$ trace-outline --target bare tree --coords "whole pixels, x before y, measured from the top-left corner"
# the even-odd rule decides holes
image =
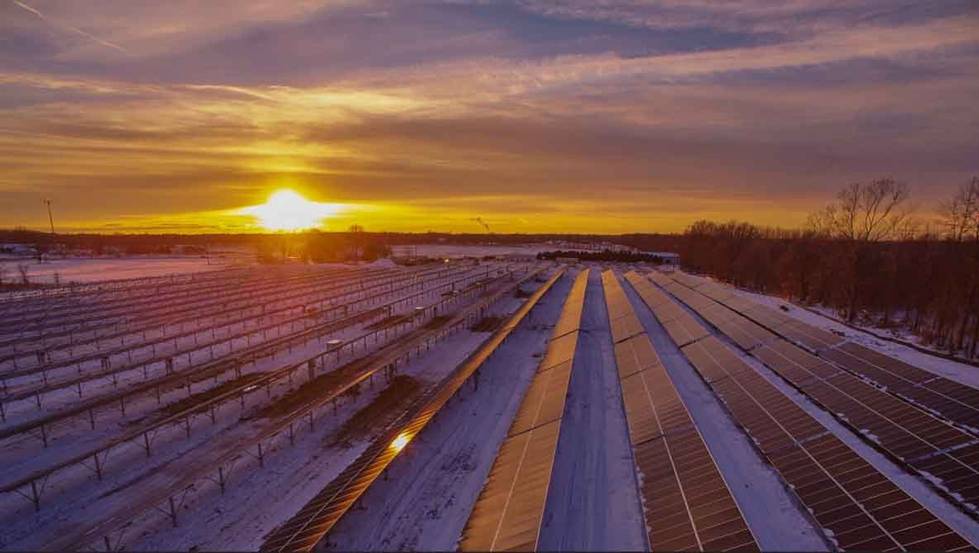
[[[954,241],[972,240],[979,241],[979,177],[973,177],[971,181],[961,186],[951,200],[941,205],[940,210],[942,217],[942,221],[946,229],[947,236]]]
[[[838,193],[835,201],[810,216],[808,224],[811,229],[820,235],[856,242],[875,242],[895,238],[905,229],[911,214],[908,204],[909,190],[906,184],[898,182],[891,178],[881,178],[868,183],[854,183],[846,187]]]
[[[28,271],[28,265],[25,263],[20,263],[17,265],[17,269],[20,276],[21,284],[25,285],[29,284]]]

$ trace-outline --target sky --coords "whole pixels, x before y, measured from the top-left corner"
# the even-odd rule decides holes
[[[249,207],[261,204],[276,190],[289,189],[333,209],[321,228],[339,231],[356,222],[368,230],[482,232],[675,232],[702,218],[794,227],[848,183],[889,176],[908,183],[920,212],[928,213],[979,170],[979,2],[879,0],[502,0],[496,1],[238,0],[0,0],[0,227],[47,228],[44,199],[50,199],[57,229],[64,231],[145,232],[258,231]]]

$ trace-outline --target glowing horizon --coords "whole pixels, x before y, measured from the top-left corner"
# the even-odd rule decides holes
[[[979,171],[978,105],[979,16],[968,1],[895,7],[886,0],[803,0],[782,6],[759,0],[728,3],[548,1],[478,3],[437,1],[416,6],[385,0],[234,3],[224,0],[186,7],[138,0],[94,6],[44,0],[23,0],[44,19],[11,3],[0,3],[0,113],[0,227],[47,228],[43,198],[51,198],[56,229],[69,231],[260,232],[263,226],[250,214],[235,211],[263,203],[271,191],[289,187],[310,201],[344,207],[328,215],[328,229],[356,224],[382,232],[484,232],[483,221],[495,232],[673,232],[702,217],[795,228],[847,183],[888,176],[910,183],[914,201],[927,213]]]
[[[342,205],[310,201],[291,189],[281,189],[272,193],[265,203],[239,209],[235,213],[255,217],[265,230],[276,231],[291,231],[318,228],[329,218],[334,216],[343,210]]]

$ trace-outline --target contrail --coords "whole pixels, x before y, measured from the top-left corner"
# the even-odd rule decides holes
[[[116,44],[99,38],[83,30],[73,26],[56,22],[46,17],[43,13],[36,9],[17,0],[11,0],[12,3],[25,10],[33,14],[41,20],[50,25],[76,33],[106,47],[112,48],[124,53],[129,53],[126,49]]]

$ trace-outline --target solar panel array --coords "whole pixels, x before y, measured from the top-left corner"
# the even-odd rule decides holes
[[[561,315],[548,343],[547,350],[525,395],[465,526],[459,546],[462,551],[536,550],[553,465],[581,321],[589,270],[579,273],[563,306]]]
[[[975,433],[979,433],[979,390],[919,368],[851,342],[846,342],[836,347],[820,351],[819,355],[854,373],[885,387],[891,392],[935,412],[951,421],[966,427]]]
[[[536,290],[518,310],[479,347],[454,369],[452,373],[437,386],[430,388],[399,416],[389,424],[362,454],[325,488],[321,491],[294,516],[271,533],[260,548],[262,552],[311,552],[397,456],[408,442],[418,435],[465,383],[497,350],[564,273],[562,268]]]
[[[758,549],[757,544],[712,457],[613,272],[605,271],[602,276],[623,396],[623,400],[637,469],[641,477],[641,491],[649,543],[652,550],[687,550],[714,551],[737,549]],[[635,321],[639,328],[623,332],[615,329],[634,328],[631,322],[624,324],[618,321]]]
[[[729,307],[787,339],[806,348],[851,373],[869,381],[895,395],[914,403],[964,427],[974,434],[979,434],[979,390],[920,368],[847,340],[833,333],[808,324],[771,308],[736,295],[731,289],[686,273],[673,273],[674,280]],[[726,330],[711,320],[710,322],[728,334]],[[682,300],[687,302],[683,296],[677,295]],[[656,278],[662,280],[664,274]]]
[[[746,363],[730,348],[712,336],[680,348],[682,352],[725,405],[735,420],[752,438],[757,447],[812,514],[819,526],[829,530],[826,536],[843,549],[972,549],[968,542],[892,482]],[[627,277],[638,289],[646,279],[631,272]]]
[[[666,294],[652,286],[649,282],[641,279],[645,282],[638,283],[635,287],[638,293],[654,312],[672,339],[679,345],[686,345],[707,336],[709,332],[701,325],[685,310],[679,305],[671,300]],[[652,273],[663,278],[668,278],[658,273]]]
[[[974,434],[949,422],[971,421],[979,404],[978,391],[873,351],[801,322],[793,320],[776,310],[751,302],[739,302],[744,312],[730,312],[746,324],[754,324],[749,318],[783,335],[750,349],[750,353],[811,399],[835,415],[872,445],[883,450],[947,495],[965,511],[974,513],[979,502],[979,441]],[[789,341],[787,336],[796,336],[796,341],[821,346],[818,356]],[[931,392],[930,384],[948,392],[950,397]],[[691,305],[694,310],[703,313],[715,307],[704,308]],[[907,401],[904,396],[913,396],[916,401]],[[868,380],[888,388],[872,385]]]

